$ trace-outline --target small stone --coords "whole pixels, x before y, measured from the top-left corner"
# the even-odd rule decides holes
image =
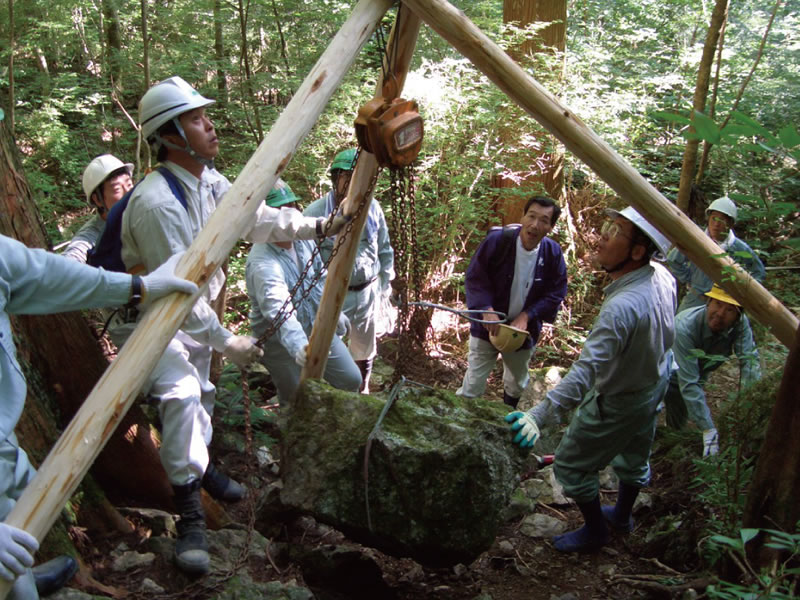
[[[460,564],[456,564],[453,568],[453,574],[457,577],[461,577],[467,573],[467,568],[464,564],[458,563]]]
[[[530,537],[541,538],[551,537],[563,533],[566,529],[566,524],[562,521],[551,516],[537,513],[525,518],[522,523],[519,530],[523,534]]]
[[[152,594],[164,594],[166,590],[162,587],[149,578],[144,578],[141,585],[140,590],[147,593]]]
[[[598,572],[603,576],[609,578],[613,576],[616,571],[616,565],[606,564],[608,565],[600,565],[598,568]]]
[[[505,556],[510,556],[515,554],[515,548],[513,544],[507,540],[503,540],[498,543],[498,548],[500,555]]]
[[[127,571],[135,568],[146,567],[151,565],[155,559],[155,554],[151,553],[147,553],[141,554],[137,552],[130,551],[122,553],[122,555],[114,559],[112,566],[112,570],[117,573]]]

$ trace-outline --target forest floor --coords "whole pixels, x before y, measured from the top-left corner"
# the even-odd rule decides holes
[[[506,523],[491,548],[470,564],[446,569],[429,569],[411,560],[389,556],[373,549],[361,548],[370,561],[378,566],[384,587],[380,593],[361,591],[357,580],[333,576],[327,583],[309,583],[305,566],[282,557],[248,564],[248,574],[257,580],[291,582],[309,587],[319,600],[339,600],[362,598],[461,600],[516,600],[523,598],[554,600],[617,598],[696,598],[713,579],[704,571],[700,551],[703,520],[710,516],[700,513],[690,488],[695,472],[693,460],[700,456],[701,443],[699,432],[670,433],[660,426],[652,458],[653,480],[646,493],[651,502],[636,513],[636,529],[628,536],[613,535],[610,544],[597,553],[586,555],[564,555],[555,550],[548,538],[530,538],[521,531],[521,518]],[[129,537],[112,535],[102,541],[87,566],[95,579],[106,587],[111,596],[123,597],[127,590],[133,597],[216,598],[215,589],[194,586],[192,593],[184,592],[187,581],[168,560],[159,559],[146,568],[116,574],[108,568],[109,554],[123,542],[136,545]],[[418,352],[406,367],[406,375],[412,380],[450,390],[457,390],[466,367],[464,327],[458,327],[461,337],[439,345],[440,356],[436,358]],[[263,533],[273,543],[309,547],[334,545],[359,546],[341,534],[306,517],[294,517]],[[264,489],[279,478],[275,473],[261,469],[255,476],[242,455],[223,446],[212,445],[217,459],[233,477]],[[722,367],[710,384],[709,397],[713,412],[738,382],[738,372]],[[564,521],[570,530],[582,525],[581,513],[572,505],[538,505],[536,511]],[[372,391],[388,390],[393,367],[379,358],[372,382]],[[270,387],[251,390],[253,401],[270,411],[277,411]],[[247,502],[225,507],[231,519],[246,529],[248,521]],[[501,373],[499,367],[490,377],[487,398],[502,402]],[[146,576],[165,590],[165,594],[141,594],[142,582]],[[617,491],[609,490],[602,492],[603,502],[614,503]],[[260,425],[268,435],[280,436],[272,423]],[[215,428],[220,432],[224,415],[215,413]],[[381,354],[391,354],[391,341],[381,345]],[[272,456],[279,456],[278,448],[272,448]]]

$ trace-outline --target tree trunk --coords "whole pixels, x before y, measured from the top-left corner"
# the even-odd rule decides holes
[[[260,117],[260,113],[253,88],[251,79],[252,78],[249,59],[249,52],[247,38],[247,11],[241,0],[238,0],[238,6],[241,41],[242,48],[241,53],[240,60],[243,70],[243,87],[245,99],[242,107],[246,109],[246,105],[249,100],[253,114],[252,120],[248,119],[250,121],[251,129],[256,139],[256,142],[260,144],[264,137],[264,132]]]
[[[80,406],[109,364],[86,321],[79,312],[50,315],[14,317],[12,321],[18,344],[20,362],[30,366],[29,373],[56,403],[60,417],[59,426],[64,426]],[[137,406],[128,413],[121,426],[95,464],[91,474],[110,492],[161,506],[170,506],[171,488],[166,479],[158,454],[158,448],[147,419]],[[19,160],[16,147],[5,125],[0,121],[0,233],[15,238],[31,247],[49,248],[50,244]],[[25,435],[26,431],[39,432],[47,430],[43,415],[48,413],[42,406],[48,399],[35,394],[34,386],[29,386],[25,409],[20,427],[20,440],[23,447],[30,448],[33,456],[42,456],[41,445],[46,445],[45,452],[55,441],[55,436],[42,440],[39,433]]]
[[[707,98],[711,69],[721,29],[727,17],[728,5],[728,0],[716,0],[705,42],[701,61],[699,66],[693,103],[692,122],[696,112],[704,112]],[[688,214],[690,201],[691,189],[695,171],[699,141],[695,139],[689,139],[686,144],[683,160],[677,200],[677,205],[679,209]],[[690,132],[694,132],[694,127],[690,126]]]
[[[148,16],[148,9],[147,0],[141,0],[141,23],[142,31],[143,53],[144,85],[144,89],[146,90],[150,88],[150,75],[149,52]]]
[[[121,89],[120,83],[122,49],[118,10],[114,3],[114,0],[102,0],[102,8],[105,24],[105,31],[107,42],[107,52],[106,61],[113,84],[116,89]]]
[[[764,442],[762,446],[743,515],[743,527],[778,529],[794,534],[800,515],[800,436],[796,435],[800,428],[800,407],[797,402],[797,395],[800,388],[800,328],[798,328],[794,344],[787,358],[776,402],[773,408]],[[747,546],[758,565],[766,565],[778,557],[778,551],[764,546],[765,538],[761,535]]]
[[[228,93],[225,68],[226,58],[223,40],[222,0],[214,0],[213,12],[214,16],[214,26],[215,40],[214,45],[217,68],[217,100],[223,108],[226,105],[228,100]]]
[[[9,0],[8,4],[9,24],[9,60],[8,64],[9,74],[9,88],[8,117],[9,129],[13,137],[15,125],[14,121],[15,119],[14,108],[15,103],[14,78],[14,54],[15,50],[14,11],[14,0]]]
[[[567,0],[503,0],[503,23],[515,22],[520,28],[533,23],[551,23],[538,31],[535,38],[527,39],[520,45],[508,52],[518,63],[527,62],[529,56],[535,54],[554,54],[560,57],[559,67],[555,72],[556,85],[562,81],[565,67],[564,58],[566,39]],[[541,141],[545,150],[538,154],[532,154],[526,169],[527,173],[521,185],[533,192],[541,185],[548,194],[560,204],[564,201],[563,153],[557,150],[546,150],[557,148],[558,142],[554,137],[543,131]],[[503,224],[519,222],[525,204],[529,195],[510,195],[505,197],[501,194],[495,206]],[[499,133],[505,146],[514,146],[519,137],[519,129],[513,126],[502,128]],[[500,189],[520,186],[511,178],[498,174],[492,178],[492,186]]]

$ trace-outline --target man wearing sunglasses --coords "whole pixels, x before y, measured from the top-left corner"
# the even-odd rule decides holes
[[[564,552],[595,552],[609,541],[607,522],[616,530],[626,533],[633,529],[632,507],[640,488],[648,483],[650,475],[649,456],[654,436],[658,405],[666,390],[671,362],[671,348],[674,340],[675,280],[663,266],[649,261],[656,252],[666,253],[670,243],[631,206],[621,211],[608,209],[606,213],[612,220],[604,224],[595,259],[613,281],[604,289],[605,298],[579,358],[559,385],[546,395],[545,399],[526,413],[515,411],[505,417],[512,427],[513,441],[523,447],[532,447],[539,438],[539,427],[564,422],[568,410],[578,407],[555,453],[555,474],[567,495],[576,501],[585,519],[583,528],[553,538],[555,549]],[[598,471],[610,463],[620,480],[616,506],[600,506]]]
[[[763,282],[766,272],[763,264],[751,247],[734,234],[733,226],[736,221],[738,212],[735,204],[727,195],[713,201],[706,210],[707,224],[706,233],[726,252],[758,281]],[[712,290],[713,280],[693,263],[676,247],[671,250],[667,257],[667,265],[680,282],[688,285],[687,290],[678,308],[678,313],[691,308],[706,306],[706,294]]]

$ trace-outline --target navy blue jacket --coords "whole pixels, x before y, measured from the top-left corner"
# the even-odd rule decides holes
[[[490,231],[473,256],[466,273],[465,288],[468,309],[486,310],[492,307],[495,311],[508,312],[520,226],[516,224],[514,238],[504,240],[503,227]],[[567,278],[565,261],[559,244],[546,236],[541,241],[535,267],[534,279],[523,307],[529,318],[527,327],[531,338],[521,347],[530,348],[538,339],[544,322],[554,322],[559,308],[567,293]],[[489,333],[482,324],[471,322],[470,335],[489,341]],[[511,244],[509,252],[504,251],[504,244]]]

